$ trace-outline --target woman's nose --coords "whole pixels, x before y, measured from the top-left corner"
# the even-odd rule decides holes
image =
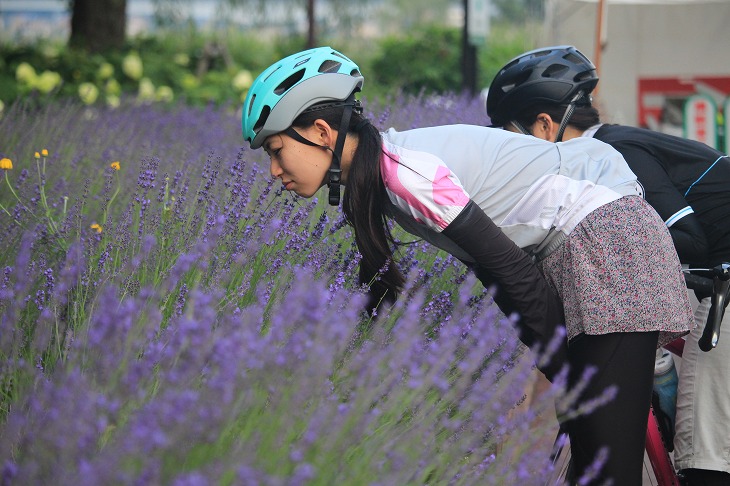
[[[272,176],[272,177],[277,178],[275,177],[280,177],[283,172],[283,171],[280,165],[273,159],[272,159],[270,163],[270,172]]]

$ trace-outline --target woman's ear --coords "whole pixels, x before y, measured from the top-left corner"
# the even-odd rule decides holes
[[[316,119],[313,124],[313,129],[315,132],[316,139],[314,141],[324,146],[328,147],[333,148],[335,138],[332,127],[323,119]]]
[[[557,130],[559,125],[554,122],[549,114],[545,113],[541,113],[537,115],[535,123],[534,122],[532,133],[539,138],[550,141],[554,141]]]

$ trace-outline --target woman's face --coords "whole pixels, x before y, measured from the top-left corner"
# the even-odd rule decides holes
[[[301,197],[310,198],[326,183],[325,179],[332,160],[332,154],[326,149],[327,144],[322,142],[319,137],[320,133],[314,125],[308,129],[295,129],[305,138],[323,146],[319,147],[311,146],[300,142],[288,136],[284,132],[270,136],[265,140],[263,147],[270,158],[270,169],[272,177],[279,178],[287,191],[292,191]]]

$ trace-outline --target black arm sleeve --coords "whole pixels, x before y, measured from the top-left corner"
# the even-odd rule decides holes
[[[676,221],[669,229],[673,242],[682,263],[691,263],[700,264],[706,262],[708,257],[709,249],[708,241],[697,217],[693,214],[689,214]]]
[[[519,317],[517,324],[520,340],[528,346],[544,349],[554,336],[557,329],[564,326],[564,317],[562,305],[556,293],[549,287],[547,282],[529,256],[504,234],[501,229],[471,200],[466,207],[452,223],[442,231],[444,235],[456,243],[477,262],[473,267],[477,276],[485,286],[496,286],[496,292],[493,298],[502,311],[507,315],[517,313]],[[548,365],[539,367],[550,381],[565,362],[567,343],[566,338]]]

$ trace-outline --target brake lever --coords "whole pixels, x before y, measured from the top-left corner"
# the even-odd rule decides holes
[[[713,291],[711,299],[711,307],[708,314],[708,319],[701,337],[698,342],[700,349],[706,352],[716,347],[719,339],[720,329],[721,324],[728,301],[728,291],[730,288],[730,264],[724,263],[713,268]]]

